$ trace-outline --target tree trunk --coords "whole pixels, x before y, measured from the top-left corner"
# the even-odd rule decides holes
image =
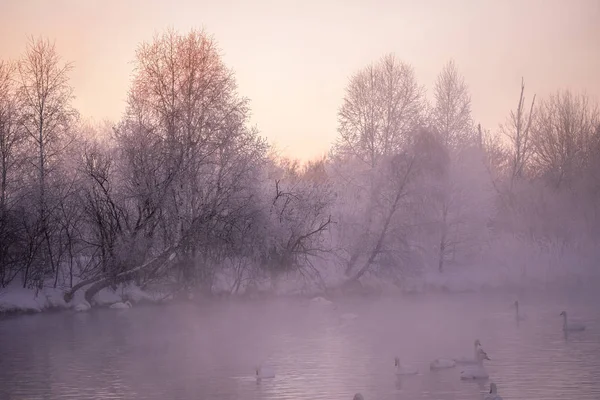
[[[366,273],[377,256],[381,250],[381,249],[392,219],[398,207],[400,199],[401,199],[404,193],[403,189],[404,185],[402,185],[402,188],[398,191],[391,208],[385,221],[383,228],[380,233],[379,237],[375,246],[364,266],[350,279],[355,281],[359,279]]]
[[[441,274],[443,272],[445,256],[446,245],[447,233],[447,213],[448,209],[444,203],[443,209],[442,224],[442,231],[440,241],[438,260],[438,269]]]
[[[136,268],[120,273],[113,277],[105,277],[95,280],[91,287],[86,290],[85,294],[85,298],[90,304],[94,296],[101,290],[113,284],[120,284],[132,280],[139,274],[148,270],[156,270],[170,261],[169,259],[171,254],[176,251],[176,247],[172,246],[157,257],[146,263]],[[71,298],[76,290],[73,290],[69,293]],[[81,287],[81,283],[76,286]],[[93,283],[88,281],[86,284]]]

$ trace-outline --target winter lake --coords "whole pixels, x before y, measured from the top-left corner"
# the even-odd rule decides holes
[[[336,307],[312,304],[307,300],[280,300],[243,303],[225,302],[208,305],[135,306],[127,310],[95,309],[86,313],[63,312],[11,317],[0,320],[0,398],[14,400],[103,399],[195,400],[210,399],[330,399],[351,400],[355,392],[361,392],[366,400],[403,399],[469,400],[482,399],[491,382],[495,382],[503,399],[600,399],[600,302],[586,295],[520,296],[520,311],[526,318],[517,325],[513,303],[516,295],[498,293],[424,296],[336,301]],[[429,371],[429,363],[436,358],[472,356],[474,339],[478,339],[491,359],[484,365],[491,379],[480,382],[460,381],[460,367],[438,371]],[[586,324],[586,331],[563,335],[560,313],[567,309],[569,319]],[[416,367],[420,374],[397,378],[394,367],[395,355],[405,364]],[[275,369],[275,378],[255,381],[255,366],[260,363]]]

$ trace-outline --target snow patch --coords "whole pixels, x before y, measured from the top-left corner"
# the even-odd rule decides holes
[[[46,298],[46,303],[45,308],[68,308],[68,304],[64,301],[64,291],[60,289],[56,288],[43,288],[42,292]]]
[[[121,296],[116,293],[116,292],[109,288],[104,288],[97,293],[93,298],[93,304],[100,306],[105,306],[110,305],[114,303],[121,302],[122,300]]]
[[[174,296],[164,290],[161,286],[157,286],[144,289],[133,283],[127,284],[120,287],[119,293],[121,294],[123,301],[129,300],[133,303],[147,302],[154,303],[161,303],[173,300]]]
[[[67,308],[67,304],[64,300],[64,294],[61,289],[53,288],[45,288],[41,290],[28,289],[17,287],[10,287],[0,290],[0,312],[40,312],[45,309],[60,308]]]
[[[138,286],[133,284],[129,284],[131,285],[124,286],[121,291],[123,300],[124,298],[134,303],[137,303],[145,301],[152,302],[156,302],[160,298],[159,294],[147,292],[143,290]]]
[[[41,312],[44,304],[46,300],[36,296],[35,290],[19,288],[8,288],[0,292],[0,312],[11,312],[15,311],[30,312]]]

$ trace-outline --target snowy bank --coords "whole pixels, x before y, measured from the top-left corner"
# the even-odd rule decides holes
[[[48,288],[44,288],[41,290],[27,289],[16,287],[11,287],[0,290],[0,313],[6,313],[21,312],[25,313],[40,312],[44,310],[66,308],[68,307],[64,300],[63,293],[60,289]]]
[[[66,303],[64,299],[65,290],[46,287],[40,290],[34,289],[28,289],[14,286],[0,289],[0,314],[7,313],[35,313],[50,310],[66,309],[73,308],[84,301],[85,288],[78,290],[71,302]],[[114,292],[111,288],[106,288],[100,291],[94,296],[92,304],[97,307],[107,307],[115,303],[122,302],[129,300],[132,303],[138,303],[143,302],[156,303],[164,301],[165,295],[160,292],[153,292],[145,291],[134,285],[126,285],[118,287]]]
[[[214,294],[225,294],[249,300],[273,297],[303,297],[312,298],[316,296],[334,297],[341,296],[393,296],[407,294],[486,292],[493,290],[546,290],[565,289],[588,290],[600,284],[600,275],[587,275],[581,270],[566,271],[562,269],[551,271],[545,269],[535,270],[529,265],[527,270],[518,265],[508,268],[496,265],[480,265],[471,267],[449,268],[442,273],[436,270],[423,271],[418,275],[402,278],[384,277],[366,273],[358,282],[347,282],[343,274],[332,268],[324,268],[320,272],[318,281],[298,273],[285,274],[276,279],[254,279],[251,284],[241,286],[237,293],[231,295],[231,289],[234,285],[233,276],[220,276],[211,289]],[[46,287],[40,290],[22,288],[14,286],[0,290],[0,313],[33,313],[55,309],[72,309],[84,303],[86,287],[80,288],[69,303],[64,302],[64,295],[68,288],[63,290]],[[116,303],[129,301],[134,304],[143,302],[152,303],[160,303],[172,301],[177,296],[168,292],[165,285],[142,289],[134,284],[121,284],[114,290],[110,288],[104,288],[97,293],[92,300],[91,308],[108,307]],[[206,297],[191,291],[178,293],[187,295],[187,300],[203,301]]]

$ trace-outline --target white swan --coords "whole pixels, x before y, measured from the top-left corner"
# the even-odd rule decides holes
[[[80,303],[76,305],[75,305],[74,309],[78,312],[82,312],[87,311],[91,309],[91,306],[89,302],[85,300]]]
[[[456,364],[455,360],[451,359],[439,358],[440,359],[436,359],[430,363],[430,370],[436,370],[443,369],[452,368],[456,366]]]
[[[576,323],[568,323],[567,320],[567,315],[566,311],[562,311],[560,315],[561,316],[563,316],[563,330],[566,331],[584,331],[586,328],[586,326],[582,324]]]
[[[474,343],[474,355],[472,358],[468,357],[463,357],[455,359],[454,360],[457,365],[474,365],[479,363],[479,351],[481,347],[481,343],[480,343],[479,339],[476,339]]]
[[[515,309],[515,313],[516,311],[515,317],[517,322],[523,321],[527,319],[527,316],[519,313],[519,302],[517,299],[514,303]]]
[[[497,388],[495,383],[491,383],[490,385],[490,389],[489,393],[485,395],[484,400],[503,400],[502,397],[497,394]]]
[[[265,379],[274,378],[275,376],[275,372],[273,368],[272,367],[259,365],[255,369],[257,382],[258,381],[262,380],[260,379]]]
[[[469,380],[488,379],[489,377],[488,373],[482,365],[470,365],[465,367],[465,368],[460,374],[460,380]]]
[[[396,375],[413,375],[418,374],[418,370],[408,366],[404,366],[400,364],[400,362],[399,357],[395,357],[395,365]]]
[[[124,302],[117,302],[109,306],[111,307],[108,308],[115,309],[127,309],[132,307],[132,304],[128,301]]]
[[[461,371],[460,376],[461,380],[487,379],[490,377],[483,366],[483,360],[491,360],[482,348],[479,348],[476,358],[477,362],[476,364],[468,365]]]
[[[364,400],[364,398],[361,393],[356,393],[353,398],[353,400]]]

